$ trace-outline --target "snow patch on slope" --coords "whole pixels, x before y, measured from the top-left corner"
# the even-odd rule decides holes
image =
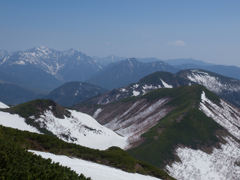
[[[100,108],[98,108],[94,114],[93,117],[95,120],[97,118],[100,112],[102,112],[102,109]]]
[[[1,112],[0,110],[0,124],[4,126],[13,128],[18,129],[24,131],[26,130],[27,131],[31,132],[40,133],[37,129],[31,126],[26,124],[25,119],[16,114],[12,114],[5,112]]]
[[[239,139],[240,139],[240,129],[239,131],[240,123],[240,115],[237,109],[235,109],[222,100],[221,101],[220,103],[222,107],[221,107],[217,105],[212,102],[206,97],[205,92],[202,92],[201,99],[202,99],[199,109],[204,112],[207,116],[212,118],[214,120],[219,124],[225,128],[234,136]]]
[[[51,111],[46,111],[40,118],[35,120],[35,122],[38,122],[42,128],[45,128],[50,131],[58,137],[68,142],[73,142],[80,145],[96,149],[104,150],[112,146],[117,146],[123,149],[127,144],[127,139],[118,135],[111,130],[101,125],[94,119],[90,116],[86,114],[71,110],[70,111],[72,116],[70,118],[66,117],[63,119],[56,118]]]
[[[3,109],[8,108],[10,107],[4,104],[5,103],[0,102],[0,108],[5,108]]]
[[[236,83],[237,80],[233,79],[229,79],[232,81],[230,82],[230,83],[221,82],[218,77],[215,77],[210,75],[206,72],[201,71],[197,70],[191,70],[192,73],[190,74],[188,74],[187,78],[192,81],[205,86],[208,89],[213,92],[218,94],[222,93],[223,90],[226,90],[231,92],[240,91],[240,88],[239,83]],[[235,82],[232,84],[231,82],[233,82]]]
[[[171,173],[169,174],[177,179],[186,180],[224,180],[228,179],[229,180],[233,180],[240,179],[240,166],[236,164],[239,163],[240,153],[239,144],[232,139],[228,137],[224,138],[228,143],[221,145],[221,149],[214,148],[212,153],[208,154],[202,151],[198,150],[194,150],[186,147],[184,148],[179,148],[176,150],[177,154],[181,160],[181,162],[177,162],[173,163],[171,167],[167,165],[166,169]]]
[[[42,152],[30,150],[29,151],[34,153],[35,154],[40,155],[44,158],[47,159],[49,158],[53,160],[53,162],[59,162],[61,165],[69,167],[77,173],[80,174],[84,174],[84,176],[89,177],[93,180],[158,180],[160,179],[154,177],[143,175],[131,173],[128,173],[118,169],[102,165],[87,161],[75,158],[70,158],[66,156],[61,155],[57,155],[49,153]]]
[[[173,86],[171,85],[169,85],[166,83],[160,78],[158,79],[160,79],[162,83],[165,88],[173,88]]]
[[[140,94],[140,92],[133,90],[133,95],[131,96],[139,96]]]

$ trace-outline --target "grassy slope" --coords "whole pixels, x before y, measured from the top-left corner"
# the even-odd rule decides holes
[[[135,157],[150,163],[158,167],[163,168],[166,163],[172,162],[177,159],[173,154],[174,148],[179,145],[188,146],[195,149],[201,147],[210,147],[214,144],[218,143],[219,140],[214,133],[218,130],[223,128],[210,118],[209,118],[197,108],[201,99],[201,95],[202,91],[205,91],[207,97],[211,100],[218,104],[220,101],[216,95],[212,93],[202,86],[198,85],[193,86],[184,86],[176,88],[170,89],[161,89],[153,91],[144,96],[150,101],[151,101],[160,97],[168,96],[173,99],[166,104],[173,106],[178,106],[165,117],[160,120],[159,123],[141,136],[146,138],[144,143],[138,147],[134,149],[129,150],[128,152]]]

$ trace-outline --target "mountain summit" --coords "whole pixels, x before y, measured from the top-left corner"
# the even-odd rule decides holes
[[[70,81],[84,81],[92,75],[103,68],[98,64],[90,57],[80,52],[73,49],[66,51],[57,51],[53,49],[43,46],[39,46],[25,51],[19,51],[4,57],[0,65],[0,77],[3,81],[20,85],[28,86],[34,88],[47,90],[51,90],[57,87],[63,83]]]

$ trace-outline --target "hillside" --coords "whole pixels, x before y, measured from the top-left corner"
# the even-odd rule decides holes
[[[233,179],[239,177],[238,170],[238,166],[232,166],[238,162],[237,158],[240,154],[239,147],[239,128],[240,113],[239,109],[222,100],[217,96],[202,86],[196,85],[192,86],[185,86],[169,89],[158,89],[150,92],[140,97],[128,98],[114,103],[103,105],[93,105],[89,104],[76,107],[80,111],[87,113],[94,117],[103,125],[128,138],[130,144],[128,152],[135,157],[148,162],[160,168],[165,168],[171,175],[177,179]],[[199,156],[207,157],[203,161],[210,165],[206,167],[201,166]],[[232,149],[233,154],[226,150],[226,148]],[[228,173],[232,173],[231,177]],[[188,155],[188,152],[193,153]]]

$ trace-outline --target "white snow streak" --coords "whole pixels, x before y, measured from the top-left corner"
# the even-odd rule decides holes
[[[103,111],[101,108],[98,108],[95,112],[93,116],[94,120],[95,119],[98,117],[99,113]]]
[[[157,113],[151,116],[148,115],[150,115],[159,107],[166,103],[167,99],[160,99],[160,100],[150,106],[144,110],[140,112],[139,111],[134,115],[132,115],[128,114],[142,101],[139,101],[133,104],[131,108],[119,117],[115,117],[113,120],[106,124],[105,123],[105,127],[107,127],[124,136],[125,137],[129,137],[133,135],[133,134],[137,134],[145,129],[147,125],[152,125],[157,123],[160,118],[166,115],[166,111],[167,110],[163,109]],[[143,119],[146,118],[143,122],[139,122],[138,119]],[[142,134],[139,134],[135,139],[136,138]]]
[[[76,91],[74,96],[77,96],[78,94],[78,90]]]
[[[169,85],[166,83],[160,78],[159,78],[162,82],[163,86],[166,88],[173,88],[173,86],[171,85]]]

